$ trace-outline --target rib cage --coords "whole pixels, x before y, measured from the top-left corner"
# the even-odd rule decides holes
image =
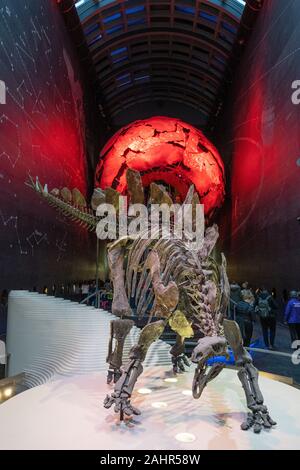
[[[131,245],[128,249],[126,267],[126,290],[129,301],[134,303],[139,320],[148,315],[148,322],[150,322],[154,313],[154,295],[150,272],[146,265],[147,256],[151,250],[156,250],[160,259],[161,275],[162,282],[166,285],[171,281],[175,281],[179,289],[180,296],[179,307],[183,308],[188,321],[194,324],[207,336],[212,336],[221,333],[218,311],[221,304],[221,294],[218,288],[217,308],[213,312],[206,298],[206,282],[210,280],[219,288],[220,284],[220,273],[217,263],[211,258],[206,259],[202,266],[200,259],[195,251],[190,250],[186,242],[175,238],[143,239],[141,234]]]

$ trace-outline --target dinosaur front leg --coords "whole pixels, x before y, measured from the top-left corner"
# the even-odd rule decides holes
[[[131,329],[134,324],[132,320],[119,319],[111,321],[110,326],[110,338],[108,350],[108,354],[106,360],[109,365],[109,368],[107,378],[107,382],[109,385],[112,381],[115,383],[118,381],[122,374],[121,368],[122,364],[123,352],[125,340]],[[115,345],[113,350],[113,342]]]
[[[264,404],[264,399],[258,383],[258,371],[253,364],[251,356],[243,346],[243,342],[240,330],[238,325],[236,322],[226,319],[223,324],[224,326],[224,333],[233,351],[236,363],[239,368],[238,376],[244,390],[248,407],[250,411],[245,422],[242,423],[241,428],[243,430],[249,430],[252,426],[255,433],[260,433],[263,427],[268,429],[277,424],[270,416],[267,408]]]
[[[131,396],[139,375],[143,372],[143,368],[142,364],[145,359],[148,350],[151,344],[160,337],[165,327],[165,322],[162,320],[149,324],[143,328],[137,345],[132,348],[130,352],[129,361],[121,377],[116,384],[114,391],[111,395],[107,395],[104,401],[104,408],[110,408],[113,404],[115,413],[120,413],[120,420],[124,420],[124,415],[130,416],[134,414],[136,415],[140,414],[139,410],[132,406],[130,400]]]

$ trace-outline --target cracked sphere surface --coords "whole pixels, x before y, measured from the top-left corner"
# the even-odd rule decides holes
[[[199,195],[201,203],[204,204],[206,216],[210,216],[214,210],[222,205],[225,193],[225,185],[224,166],[221,158],[217,150],[201,131],[190,125],[178,119],[160,116],[144,120],[136,121],[120,129],[107,143],[101,151],[100,158],[96,171],[95,186],[104,189],[111,187],[125,195],[127,190],[126,175],[127,167],[140,172],[145,189],[153,182],[163,183],[174,189],[176,196],[182,202],[191,184],[193,184]]]

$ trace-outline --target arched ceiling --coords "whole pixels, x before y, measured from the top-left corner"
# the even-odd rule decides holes
[[[218,103],[217,98],[227,73],[245,2],[240,0],[81,0],[75,3],[97,75],[103,101],[112,121],[119,114],[137,105],[163,101],[183,104],[198,113],[203,127],[217,111]]]

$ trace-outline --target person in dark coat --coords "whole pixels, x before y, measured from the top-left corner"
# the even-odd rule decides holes
[[[236,306],[236,320],[240,327],[241,333],[242,333],[243,341],[245,347],[249,347],[251,340],[253,332],[254,310],[254,306],[250,303],[244,300],[240,300]]]
[[[268,291],[267,289],[263,288],[259,293],[257,297],[255,311],[258,315],[260,319],[264,341],[266,347],[270,349],[274,349],[274,345],[276,332],[276,318],[277,314],[278,306],[272,295]]]
[[[290,291],[290,299],[287,304],[285,311],[284,318],[285,321],[288,325],[290,330],[291,340],[292,344],[296,340],[300,340],[300,302],[298,294],[296,291]]]
[[[234,280],[230,285],[230,318],[233,319],[235,318],[236,312],[236,307],[239,301],[240,303],[241,299],[242,301],[241,288]]]

